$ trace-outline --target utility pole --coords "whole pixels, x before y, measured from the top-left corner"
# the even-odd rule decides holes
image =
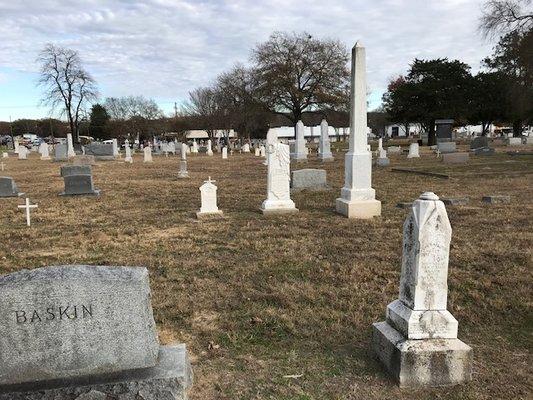
[[[13,130],[11,116],[9,116],[10,124],[10,132],[12,143],[13,149],[15,149],[14,142]]]
[[[177,103],[175,101],[174,105],[175,117],[177,120]]]

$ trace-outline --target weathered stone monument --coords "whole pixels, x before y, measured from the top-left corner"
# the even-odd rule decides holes
[[[375,199],[375,190],[371,187],[372,163],[372,157],[367,148],[367,130],[366,71],[365,48],[358,41],[352,50],[350,113],[350,129],[349,150],[345,157],[345,184],[341,191],[341,197],[336,200],[336,212],[351,218],[370,218],[381,215],[381,202]]]
[[[218,209],[217,204],[217,187],[211,179],[211,177],[209,177],[200,188],[201,196],[201,206],[200,210],[196,213],[197,219],[202,219],[215,217],[219,217],[223,215],[222,211]]]
[[[24,193],[19,192],[19,191],[15,182],[12,177],[0,176],[0,198],[13,197],[18,197],[23,195]]]
[[[116,160],[118,153],[118,148],[115,147],[115,142],[111,143],[104,143],[94,142],[84,146],[84,150],[86,155],[91,155],[95,157],[95,159],[103,161],[107,161]]]
[[[242,148],[242,152],[245,153],[250,153],[250,147],[249,143],[245,143]]]
[[[68,161],[67,150],[67,145],[65,144],[55,144],[54,149],[54,160],[55,162],[59,162]]]
[[[194,153],[198,153],[198,145],[195,139],[193,139],[192,147],[191,149],[191,153],[196,154]]]
[[[452,136],[452,131],[454,120],[452,119],[437,119],[435,121],[437,142],[447,142],[452,141],[453,137]]]
[[[64,180],[65,190],[59,195],[63,196],[88,195],[98,196],[100,194],[100,190],[94,188],[92,174],[92,170],[90,165],[67,165],[61,167],[61,175]]]
[[[297,192],[303,190],[319,191],[328,189],[327,180],[327,174],[325,170],[319,169],[300,169],[302,170],[291,171],[291,192]]]
[[[79,265],[50,267],[21,271],[0,277],[0,396],[0,400],[17,400],[132,399],[156,399],[185,400],[192,381],[192,374],[185,345],[159,346],[151,304],[148,271],[144,268],[92,266]]]
[[[133,159],[132,156],[128,138],[125,141],[125,162],[129,163],[133,163]]]
[[[464,164],[468,162],[469,160],[469,153],[463,152],[458,152],[456,153],[445,153],[442,155],[442,159],[443,163],[448,164]]]
[[[379,359],[385,366],[389,372],[399,383],[400,387],[418,387],[451,385],[469,381],[472,373],[472,349],[457,338],[458,322],[447,309],[447,280],[450,242],[452,231],[444,205],[434,193],[423,193],[413,204],[411,212],[404,224],[403,233],[403,250],[399,298],[388,305],[386,315],[386,321],[373,324],[373,348]]]
[[[259,148],[259,153],[260,157],[266,157],[266,149],[264,145],[261,145]]]
[[[152,154],[152,150],[150,146],[147,146],[143,149],[144,159],[143,161],[146,163],[150,163],[153,162]]]
[[[390,165],[390,161],[388,157],[387,156],[387,151],[381,147],[381,149],[378,149],[378,157],[376,163],[379,166],[386,166]]]
[[[257,157],[261,156],[260,155],[260,151],[259,147],[255,147],[254,150],[254,155]]]
[[[494,148],[491,148],[489,142],[489,138],[485,136],[480,136],[475,138],[474,138],[470,144],[470,148],[471,152],[475,155],[490,155],[494,154]]]
[[[118,158],[119,156],[118,141],[115,137],[113,140],[112,138],[112,153],[113,157]]]
[[[39,146],[39,152],[41,155],[40,159],[43,160],[50,160],[51,158],[49,154],[49,147],[47,143],[46,142],[42,142]]]
[[[221,155],[222,153],[222,159],[227,159],[228,157],[228,150],[226,146],[225,145],[222,149]]]
[[[419,144],[417,143],[411,143],[409,148],[409,152],[407,156],[407,158],[420,158],[419,151]]]
[[[441,154],[452,153],[456,152],[456,143],[454,142],[438,142],[437,145],[437,149]]]
[[[29,151],[24,145],[20,145],[19,148],[18,155],[18,159],[21,160],[27,160],[27,156],[29,152]]]
[[[183,143],[181,145],[181,154],[180,165],[180,169],[178,173],[178,178],[180,179],[184,179],[189,178],[189,176],[187,168],[187,162],[186,158],[187,154],[187,148],[188,148],[187,144]]]
[[[206,154],[209,156],[213,156],[212,143],[211,139],[210,141],[209,139],[207,142],[207,149]]]
[[[329,127],[327,121],[323,119],[320,126],[320,132],[319,153],[319,157],[320,161],[325,162],[330,162],[335,160],[331,152],[330,145],[329,131]]]
[[[303,123],[301,120],[297,122],[295,129],[296,131],[296,139],[294,145],[294,153],[290,155],[292,159],[298,162],[307,162],[307,150],[305,142],[304,133],[305,128]]]
[[[67,133],[67,157],[70,158],[74,157],[76,154],[74,148],[73,142],[72,135],[71,133]]]
[[[264,215],[283,213],[294,213],[299,211],[290,197],[290,153],[289,146],[278,142],[276,130],[270,130],[267,135],[267,143],[266,150],[268,161],[267,192],[267,198],[262,204],[261,209]]]

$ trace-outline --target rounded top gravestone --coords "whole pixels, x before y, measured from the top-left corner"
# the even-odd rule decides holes
[[[99,375],[156,366],[159,347],[151,305],[148,272],[145,268],[91,266],[77,265],[48,267],[21,271],[0,277],[0,386],[41,381]]]

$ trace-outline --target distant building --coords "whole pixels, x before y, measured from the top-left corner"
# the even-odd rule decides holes
[[[209,139],[208,131],[204,130],[190,130],[186,132],[186,138],[190,140],[195,139],[205,139],[205,140]],[[237,137],[237,135],[233,128],[228,130],[215,130],[213,137],[216,138],[221,138],[226,137],[233,138]]]

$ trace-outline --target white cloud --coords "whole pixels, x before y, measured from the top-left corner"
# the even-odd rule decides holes
[[[327,2],[320,0],[130,0],[95,0],[80,2],[65,0],[30,0],[22,2],[0,0],[0,66],[34,73],[38,68],[34,61],[40,49],[49,41],[78,50],[106,96],[137,94],[174,101],[186,99],[188,92],[198,86],[207,84],[220,73],[239,61],[246,62],[251,48],[268,37],[273,30],[296,31],[305,30],[316,36],[340,38],[349,48],[360,38],[367,47],[368,80],[372,91],[384,91],[388,77],[404,72],[413,58],[456,57],[478,68],[480,60],[490,52],[490,46],[482,41],[476,30],[480,4],[477,0],[333,0]]]

